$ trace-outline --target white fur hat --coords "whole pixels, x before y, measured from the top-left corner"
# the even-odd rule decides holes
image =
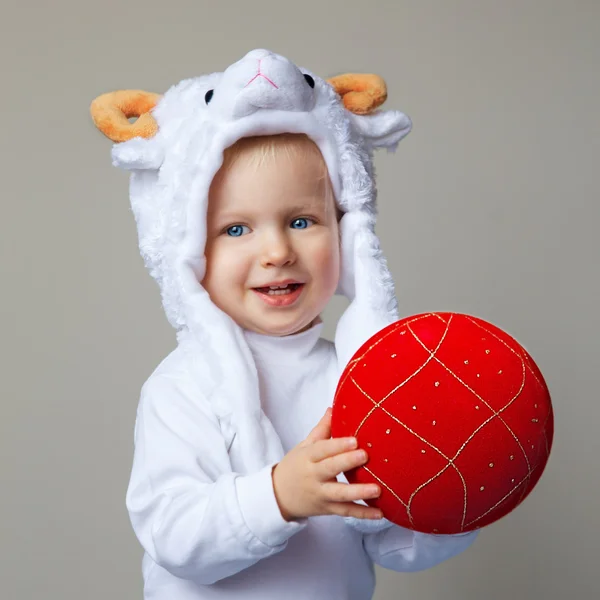
[[[101,95],[92,104],[92,115],[98,128],[116,143],[112,154],[115,165],[130,171],[130,198],[138,229],[140,250],[149,271],[159,284],[166,316],[177,331],[179,343],[192,345],[196,368],[202,372],[203,382],[212,381],[215,411],[222,417],[231,414],[233,429],[238,418],[256,419],[255,433],[246,443],[261,444],[260,400],[247,400],[242,406],[226,389],[227,373],[235,373],[238,383],[243,375],[250,386],[256,385],[256,370],[240,327],[212,303],[201,283],[205,270],[206,218],[210,183],[222,163],[224,150],[242,137],[290,132],[306,134],[318,145],[326,162],[339,208],[345,213],[341,220],[341,275],[337,292],[351,301],[337,325],[335,343],[341,372],[356,350],[372,335],[398,318],[394,286],[374,231],[376,215],[376,188],[373,174],[372,151],[379,146],[393,151],[412,126],[409,118],[401,112],[373,110],[386,99],[385,83],[374,75],[344,75],[325,80],[283,57],[266,50],[253,50],[224,71],[184,80],[162,95],[130,90]],[[281,450],[265,448],[264,459],[277,457]],[[140,117],[134,124],[127,120],[132,116]]]

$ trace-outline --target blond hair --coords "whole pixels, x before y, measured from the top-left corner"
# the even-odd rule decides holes
[[[338,222],[343,214],[336,202],[326,163],[316,143],[305,134],[284,133],[275,135],[255,136],[241,138],[231,146],[225,149],[223,159],[222,172],[227,172],[241,157],[257,169],[275,158],[283,154],[288,160],[292,161],[316,157],[321,167],[315,182],[325,184],[325,198],[328,210],[331,205],[335,207]]]

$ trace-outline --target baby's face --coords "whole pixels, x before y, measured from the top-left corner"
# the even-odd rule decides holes
[[[328,179],[321,179],[322,165],[318,156],[289,157],[280,151],[257,166],[242,156],[228,169],[219,172],[212,183],[209,197],[206,246],[207,270],[202,283],[216,305],[233,318],[242,327],[265,335],[284,336],[299,332],[309,327],[334,294],[338,284],[340,264],[339,233],[333,197]],[[286,289],[275,292],[258,288],[289,282],[295,282]]]

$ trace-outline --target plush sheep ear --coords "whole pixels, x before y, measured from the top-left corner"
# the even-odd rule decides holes
[[[162,96],[157,94],[140,90],[121,90],[100,95],[91,103],[90,112],[96,127],[107,137],[117,144],[112,148],[113,165],[126,169],[154,169],[159,167],[163,159],[161,147],[155,137],[158,132],[158,126],[151,112]],[[135,118],[135,122],[130,122],[129,118]]]
[[[351,118],[356,128],[371,146],[375,148],[384,147],[390,151],[394,151],[401,139],[407,135],[412,128],[412,121],[407,115],[399,111],[393,111],[383,111],[368,115],[360,115],[352,114]]]
[[[162,145],[159,143],[159,139],[154,139],[148,140],[138,137],[125,142],[119,143],[114,145],[112,151],[112,165],[127,170],[151,170],[160,168],[163,162],[164,156]]]

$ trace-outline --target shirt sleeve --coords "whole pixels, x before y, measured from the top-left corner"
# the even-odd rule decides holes
[[[373,562],[382,567],[399,572],[417,572],[433,567],[465,551],[475,540],[479,532],[475,531],[453,535],[441,535],[420,533],[395,525],[393,525],[381,531],[363,534],[364,547]]]
[[[133,529],[143,548],[156,563],[176,576],[207,585],[234,574],[284,549],[289,538],[306,526],[306,520],[287,522],[282,518],[274,493],[271,472],[274,465],[267,465],[256,473],[242,475],[232,472],[226,445],[216,418],[195,399],[180,381],[166,376],[156,376],[148,381],[142,390],[136,421],[133,466],[126,498],[126,503]]]
[[[366,551],[373,562],[384,568],[400,572],[414,572],[424,570],[437,565],[463,552],[473,543],[478,535],[479,530],[453,535],[441,535],[420,533],[398,526],[384,518],[377,520],[359,519],[346,516],[345,521],[347,525],[363,534],[363,544]],[[337,480],[347,482],[347,478],[342,473]],[[359,500],[357,504],[367,505],[365,501]]]

